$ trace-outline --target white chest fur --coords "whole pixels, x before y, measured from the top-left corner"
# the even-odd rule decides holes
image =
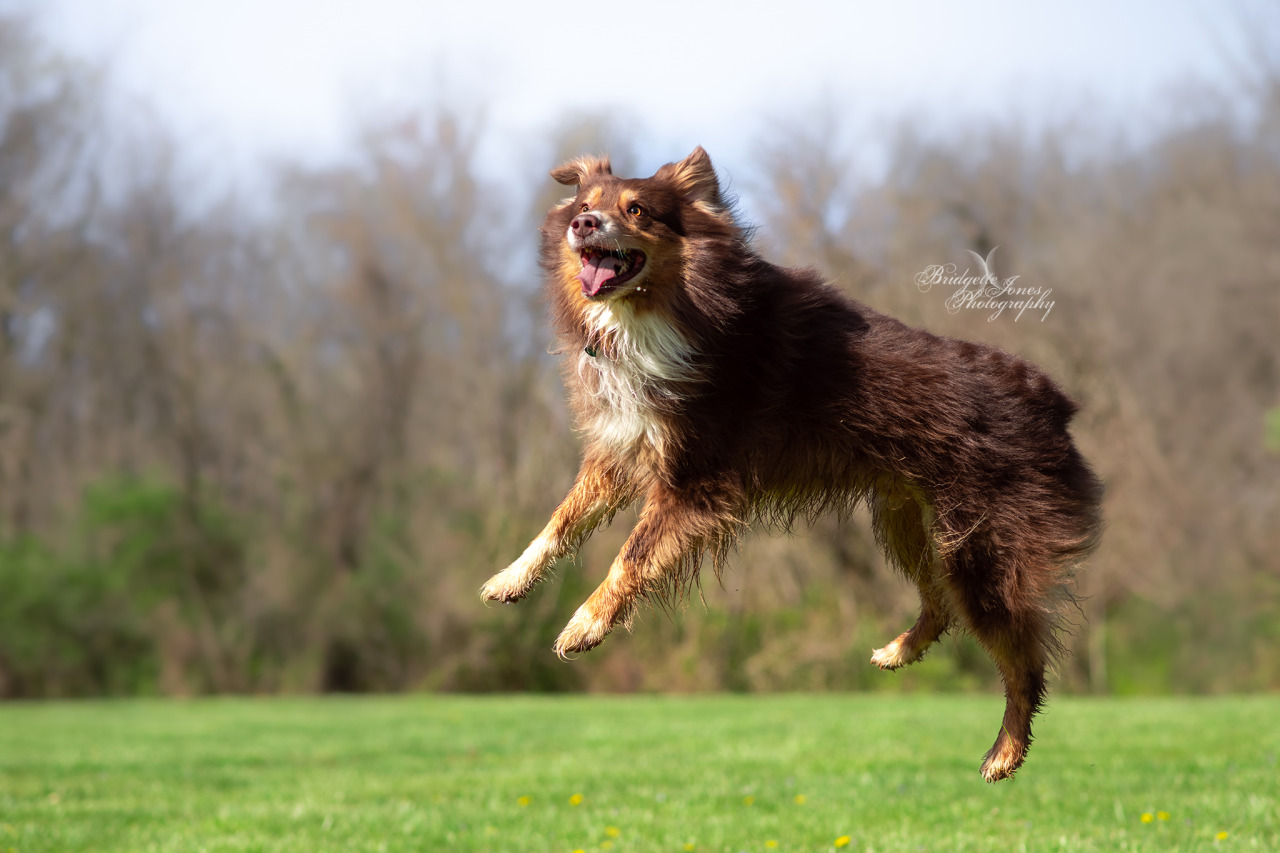
[[[588,307],[587,319],[591,339],[600,345],[579,355],[578,374],[595,403],[585,427],[595,440],[616,452],[625,453],[644,441],[660,451],[664,438],[659,409],[677,402],[683,384],[697,380],[696,355],[685,337],[662,317],[651,314],[638,315],[624,303],[616,307],[602,303]]]

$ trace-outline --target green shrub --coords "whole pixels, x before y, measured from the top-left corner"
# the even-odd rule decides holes
[[[0,571],[5,595],[0,596],[0,694],[33,696],[108,695],[156,692],[161,650],[167,641],[155,616],[163,606],[177,612],[177,622],[205,635],[204,671],[196,680],[199,690],[225,687],[225,665],[219,641],[219,627],[232,618],[230,610],[244,583],[245,567],[243,536],[227,515],[193,503],[173,487],[149,478],[107,478],[85,490],[72,537],[55,545],[26,538],[0,544]]]

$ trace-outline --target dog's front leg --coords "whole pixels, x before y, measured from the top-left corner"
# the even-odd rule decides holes
[[[513,602],[524,597],[557,559],[576,552],[583,540],[601,524],[634,500],[634,495],[625,479],[612,467],[586,459],[570,492],[554,512],[549,522],[518,559],[507,568],[492,577],[481,589],[481,596],[490,601]]]
[[[650,495],[638,521],[621,552],[615,559],[605,580],[576,612],[557,639],[553,649],[561,656],[590,649],[599,644],[614,626],[629,619],[640,596],[664,590],[681,582],[678,573],[683,569],[694,570],[702,552],[731,536],[734,525],[731,498],[716,492],[677,493],[663,490]]]

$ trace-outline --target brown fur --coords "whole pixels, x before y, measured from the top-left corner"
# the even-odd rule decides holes
[[[638,522],[605,579],[569,622],[554,647],[561,655],[588,650],[631,615],[640,598],[665,596],[693,584],[704,553],[720,559],[749,524],[760,521],[788,526],[797,518],[868,503],[878,539],[894,565],[919,587],[922,614],[912,628],[872,656],[874,664],[890,670],[914,662],[949,628],[968,630],[995,660],[1006,686],[1007,707],[1000,733],[981,768],[988,782],[1011,776],[1022,763],[1031,739],[1031,722],[1045,695],[1045,669],[1060,648],[1055,638],[1074,569],[1098,543],[1101,487],[1066,431],[1077,405],[1035,365],[990,346],[944,338],[912,328],[849,299],[811,270],[781,269],[756,255],[723,199],[710,160],[701,148],[647,179],[617,179],[606,159],[578,158],[551,173],[578,193],[549,210],[542,228],[542,258],[552,316],[567,363],[566,381],[586,444],[577,482],[540,536],[517,562],[485,585],[488,600],[518,601],[557,559],[574,552],[587,535],[637,498],[644,501]],[[630,250],[616,256],[641,269],[632,281],[592,293],[578,278],[589,250]]]

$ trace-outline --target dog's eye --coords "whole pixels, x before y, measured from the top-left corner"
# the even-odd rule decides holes
[[[643,214],[644,210],[638,203],[632,203],[627,209],[627,213],[632,216],[639,216]]]
[[[583,203],[580,207],[580,211],[583,212],[587,212],[590,208],[589,204]]]

